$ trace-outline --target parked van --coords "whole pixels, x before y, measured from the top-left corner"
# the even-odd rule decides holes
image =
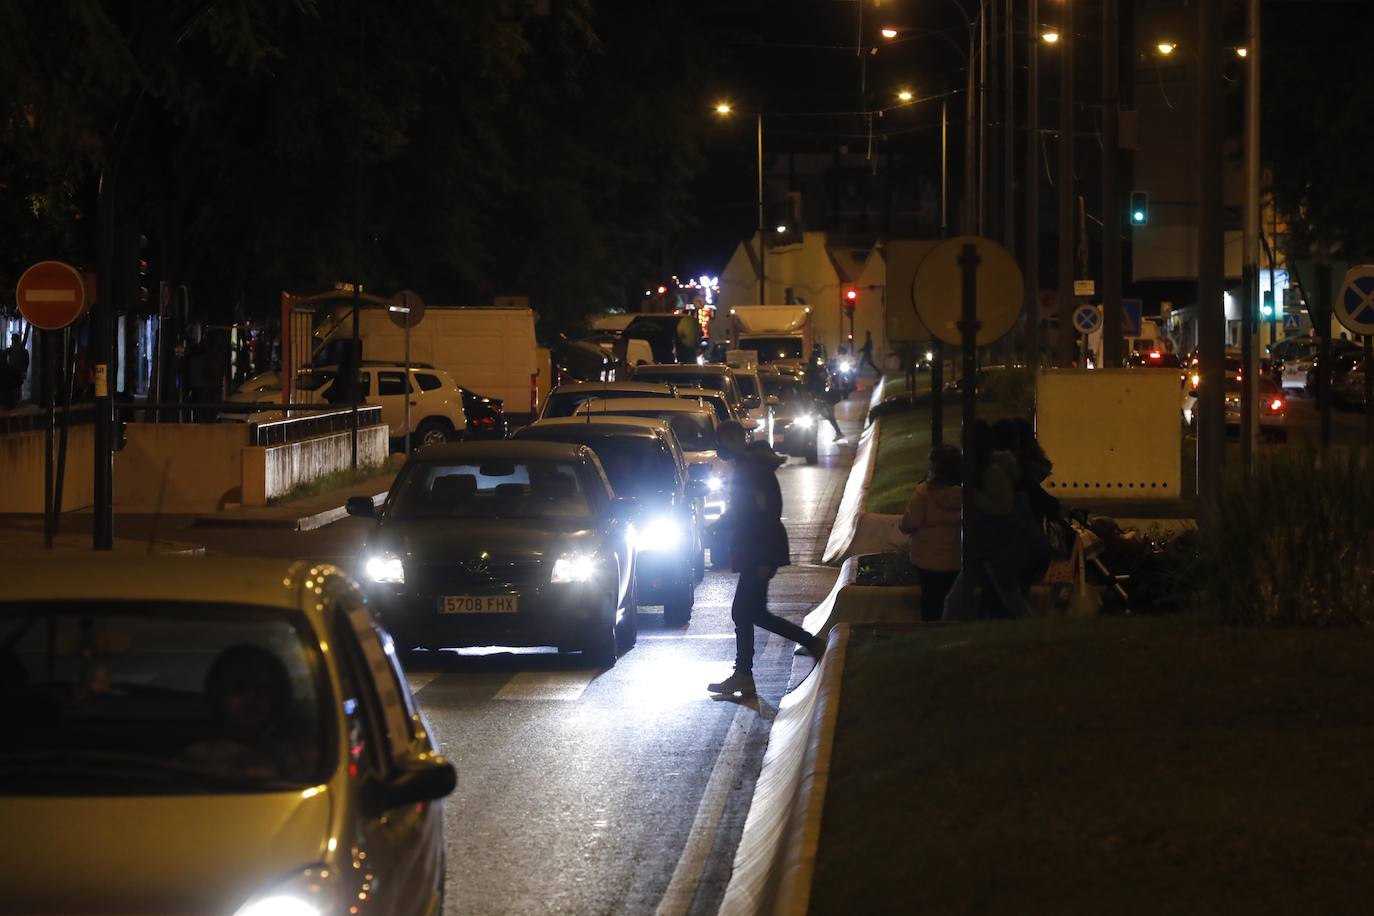
[[[532,379],[538,368],[533,313],[529,308],[461,307],[429,307],[410,333],[410,362],[426,363],[449,373],[460,386],[506,402],[507,408],[530,403]],[[364,308],[359,317],[362,360],[401,363],[405,356],[405,331],[391,319],[385,308]],[[335,365],[344,358],[351,333],[351,309],[344,305],[316,329],[316,337],[325,344],[315,353],[315,366]]]

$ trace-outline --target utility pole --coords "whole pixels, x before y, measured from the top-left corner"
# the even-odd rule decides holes
[[[1060,42],[1061,52],[1058,171],[1057,183],[1058,199],[1058,310],[1059,332],[1058,362],[1061,368],[1073,363],[1076,337],[1072,317],[1076,302],[1074,295],[1074,209],[1075,205],[1074,182],[1074,50],[1076,43],[1074,16],[1074,0],[1064,0]]]
[[[977,220],[977,235],[985,236],[988,219],[987,180],[987,138],[988,116],[987,81],[988,72],[987,37],[988,25],[987,6],[990,0],[980,0],[980,12],[978,22],[978,50],[977,54],[978,76],[978,178],[977,195],[978,199]]]
[[[1102,367],[1119,368],[1123,365],[1122,310],[1122,196],[1119,184],[1120,142],[1119,132],[1120,84],[1119,52],[1120,42],[1118,0],[1103,0],[1102,66],[1103,70],[1102,204],[1103,208],[1102,277]]]
[[[1027,314],[1026,335],[1029,365],[1033,371],[1038,371],[1040,364],[1040,316],[1039,295],[1040,279],[1039,210],[1040,200],[1039,43],[1038,0],[1028,0],[1028,48],[1026,186],[1026,235],[1024,265],[1027,295]]]
[[[1005,0],[1003,45],[1005,78],[1002,91],[1003,187],[1002,199],[1003,207],[1003,244],[1010,251],[1015,251],[1015,182],[1014,178],[1015,156],[1015,97],[1013,90],[1015,79],[1014,29],[1013,0]]]
[[[1225,319],[1223,304],[1224,249],[1223,244],[1223,154],[1221,36],[1221,3],[1198,3],[1198,155],[1198,320],[1200,355],[1197,476],[1199,494],[1205,514],[1214,507],[1219,494],[1225,457],[1224,418],[1224,373]]]
[[[115,307],[114,298],[119,284],[115,281],[117,245],[115,239],[115,180],[118,160],[107,166],[101,177],[98,195],[98,283],[91,318],[91,362],[94,369],[94,392],[93,543],[94,550],[111,550],[113,538],[113,452],[114,430],[113,397],[109,385],[113,376]]]
[[[976,128],[977,116],[975,80],[976,50],[976,22],[971,18],[967,20],[968,40],[966,67],[966,95],[964,153],[964,191],[960,230],[962,234],[977,234],[977,188],[976,155],[977,137]]]
[[[764,178],[763,167],[763,116],[761,112],[756,114],[757,154],[757,229],[759,241],[759,305],[765,304],[766,298],[765,251],[766,247],[764,222],[765,216]]]
[[[1260,50],[1260,17],[1259,0],[1247,0],[1245,76],[1244,151],[1245,191],[1243,233],[1242,345],[1243,363],[1241,402],[1241,459],[1243,473],[1248,477],[1253,471],[1259,432],[1258,380],[1260,367],[1258,329],[1261,293],[1259,279],[1260,247]]]

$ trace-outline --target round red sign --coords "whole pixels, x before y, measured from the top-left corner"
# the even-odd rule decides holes
[[[87,307],[85,283],[80,272],[70,265],[56,261],[41,261],[28,268],[21,277],[16,287],[16,301],[22,316],[40,330],[57,330],[67,327],[82,317]]]

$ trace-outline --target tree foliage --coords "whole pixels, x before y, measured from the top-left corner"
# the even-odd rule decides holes
[[[1374,257],[1374,128],[1374,84],[1360,67],[1367,56],[1368,35],[1374,34],[1374,5],[1362,2],[1265,3],[1263,25],[1262,152],[1280,211],[1289,226],[1289,257],[1328,255],[1351,261]]]
[[[280,289],[312,290],[355,278],[381,293],[409,286],[435,304],[479,304],[498,294],[527,294],[552,329],[572,325],[589,310],[620,304],[659,272],[668,240],[690,217],[684,186],[696,168],[702,92],[697,50],[706,43],[689,0],[644,4],[621,0],[170,0],[153,4],[119,0],[0,0],[0,231],[12,242],[0,256],[0,289],[36,258],[57,256],[93,266],[98,182],[115,189],[119,219],[149,239],[148,254],[161,278],[189,287],[205,318],[270,315]]]

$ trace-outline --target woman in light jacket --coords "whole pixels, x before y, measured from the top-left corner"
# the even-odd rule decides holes
[[[899,529],[910,536],[910,561],[917,568],[921,593],[921,616],[923,621],[933,622],[941,620],[945,599],[960,569],[961,521],[962,490],[960,484],[961,451],[953,445],[940,445],[931,450],[928,477],[917,485],[906,511],[899,523]]]

